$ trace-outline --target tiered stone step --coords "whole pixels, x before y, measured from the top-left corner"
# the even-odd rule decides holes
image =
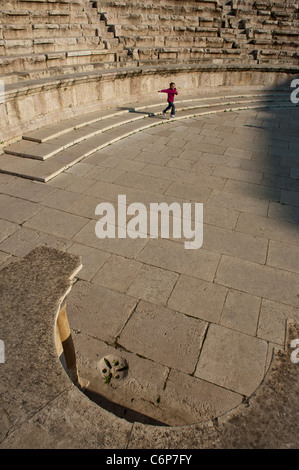
[[[115,35],[124,49],[136,48],[175,47],[189,47],[193,46],[195,40],[198,35],[205,37],[208,31],[208,36],[216,36],[220,22],[221,9],[217,7],[217,2],[197,2],[195,6],[193,3],[183,5],[172,2],[171,4],[157,2],[150,4],[145,4],[129,2],[124,3],[117,1],[111,2],[103,1],[98,6],[98,10]],[[126,61],[128,58],[123,54],[120,60]],[[156,57],[156,59],[167,59],[170,57]],[[138,54],[135,54],[135,60],[139,59]],[[210,32],[206,26],[210,27]],[[150,58],[152,61],[155,57]],[[155,53],[153,50],[153,57]]]
[[[11,56],[0,58],[0,74],[1,80],[8,84],[18,81],[18,77],[22,80],[27,80],[57,76],[81,72],[87,72],[95,70],[99,68],[105,68],[115,66],[115,52],[99,47],[99,49],[70,51],[62,51],[54,53],[42,54],[34,54]]]
[[[298,65],[298,5],[290,3],[263,2],[250,0],[235,2],[214,1],[178,2],[174,0],[150,2],[145,3],[119,0],[108,1],[62,0],[53,1],[45,0],[10,0],[0,14],[0,78],[7,84],[22,81],[88,72],[102,68],[183,63],[200,61],[215,64],[257,63]],[[282,51],[280,56],[271,52],[276,49]]]
[[[0,78],[7,84],[27,79],[50,77],[80,72],[88,72],[100,67],[105,68],[110,66],[106,64],[115,64],[117,58],[114,52],[119,45],[119,41],[115,37],[114,33],[108,31],[105,21],[101,21],[98,11],[84,0],[31,1],[21,0],[11,0],[0,13]]]
[[[144,129],[170,121],[161,116],[165,104],[164,100],[163,103],[145,103],[136,107],[89,114],[78,118],[70,119],[24,135],[22,140],[15,143],[6,148],[4,154],[0,156],[0,172],[16,175],[39,181],[46,182],[86,157],[116,141]],[[272,95],[262,94],[240,94],[224,96],[220,94],[211,96],[187,98],[176,101],[178,115],[177,119],[183,119],[194,116],[233,110],[267,107],[280,107],[291,106],[288,93],[277,93]]]

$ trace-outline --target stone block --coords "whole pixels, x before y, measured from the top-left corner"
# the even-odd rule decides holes
[[[299,273],[299,238],[297,245],[292,245],[285,243],[277,242],[279,241],[270,240],[268,253],[267,260],[267,265],[294,272]]]
[[[73,286],[71,294],[68,299],[68,316],[70,327],[75,330],[86,334],[112,344],[120,333],[130,317],[137,303],[136,299],[100,286],[83,281],[79,281]]]
[[[162,420],[173,426],[181,426],[199,423],[206,420],[215,418],[225,413],[239,405],[242,401],[242,396],[213,384],[195,377],[185,374],[174,369],[171,369],[166,385],[165,389],[161,394],[159,405]]]
[[[75,243],[66,250],[70,253],[81,257],[83,267],[77,276],[80,279],[90,281],[96,274],[110,257],[110,254],[100,250],[87,246]]]
[[[190,374],[194,371],[206,328],[206,323],[194,318],[191,318],[173,310],[168,309],[164,307],[159,307],[147,302],[140,301],[134,313],[122,331],[118,343],[127,350],[165,366],[172,367],[186,373]]]
[[[98,339],[93,338],[83,333],[75,336],[74,340],[79,374],[91,383],[88,387],[88,391],[100,394],[109,400],[137,411],[146,414],[147,406],[147,402],[152,402],[156,403],[158,396],[161,395],[165,382],[169,372],[168,368],[130,353],[115,348]],[[107,386],[101,376],[99,368],[99,360],[108,355],[120,355],[127,361],[128,367],[128,375],[125,380],[111,383]]]
[[[46,208],[41,210],[36,214],[31,217],[24,225],[29,228],[42,231],[62,238],[69,239],[73,237],[78,231],[88,223],[88,219],[71,214],[58,210],[50,208]]]
[[[299,275],[288,271],[284,271],[279,269],[261,265],[250,262],[229,257],[224,255],[221,260],[216,276],[215,281],[218,284],[251,294],[260,297],[286,304],[295,307],[299,307],[298,288]]]
[[[195,373],[195,376],[214,384],[249,397],[257,388],[263,379],[264,375],[265,364],[267,356],[267,342],[263,340],[217,325],[210,325],[208,331],[198,363]]]
[[[127,292],[130,295],[137,298],[160,305],[166,305],[168,299],[179,277],[180,276],[176,273],[152,266],[144,265],[131,285]]]
[[[149,240],[146,239],[137,239],[127,238],[123,239],[117,238],[110,238],[100,239],[96,236],[95,231],[95,226],[96,222],[93,220],[88,223],[84,228],[76,233],[73,239],[75,242],[86,245],[111,253],[129,258],[136,258],[142,250]]]
[[[108,253],[105,253],[109,258],[101,268],[95,276],[92,281],[94,284],[98,285],[121,292],[125,293],[128,289],[132,283],[139,274],[142,267],[142,264],[132,259],[128,259],[124,257],[115,255],[108,255]],[[128,292],[129,296],[131,294]]]
[[[116,184],[119,184],[126,187],[135,188],[143,190],[146,190],[163,194],[166,189],[170,186],[171,182],[164,179],[149,176],[126,172],[126,173],[121,176],[116,180]]]
[[[41,245],[45,245],[62,251],[66,251],[69,246],[70,248],[71,242],[59,237],[40,231],[33,230],[22,226],[19,230],[14,233],[0,244],[0,249],[15,256],[20,258],[25,256],[31,251],[37,247]]]
[[[1,242],[12,235],[15,232],[20,228],[18,224],[14,223],[1,219],[0,220],[0,242]]]
[[[0,218],[17,224],[21,224],[39,212],[41,208],[38,204],[18,198],[9,196],[4,194],[0,194]]]
[[[224,303],[227,293],[227,289],[210,282],[203,281],[189,276],[181,275],[172,293],[168,302],[169,307],[185,313],[186,315],[201,319],[201,320],[218,323],[220,318]]]
[[[136,259],[147,264],[165,269],[171,271],[196,277],[197,278],[209,281],[213,280],[221,255],[205,250],[202,248],[198,250],[186,250],[183,243],[173,241],[164,239],[151,239]]]
[[[262,238],[222,228],[208,225],[204,225],[204,235],[203,248],[211,251],[229,255],[263,264],[265,264],[268,246],[268,241]]]
[[[274,202],[270,202],[268,216],[271,217],[293,223],[298,223],[299,221],[299,208],[298,208],[294,206],[288,206]]]
[[[266,340],[285,347],[286,331],[286,324],[287,320],[291,320],[298,321],[299,315],[298,308],[294,308],[287,305],[265,299],[263,299],[262,302],[260,316],[258,325],[257,336]]]
[[[211,195],[209,201],[213,204],[220,207],[225,207],[231,209],[238,210],[245,213],[254,214],[263,216],[267,216],[268,201],[263,200],[243,195],[230,193],[225,191],[213,190]]]
[[[246,293],[233,290],[229,290],[221,316],[220,324],[228,328],[254,336],[256,335],[261,303],[261,298],[247,294]]]
[[[252,234],[254,236],[261,237],[274,240],[292,244],[298,244],[298,235],[296,226],[293,224],[284,220],[279,220],[274,218],[266,217],[254,214],[246,213],[241,213],[238,221],[236,226],[236,230],[239,231]]]

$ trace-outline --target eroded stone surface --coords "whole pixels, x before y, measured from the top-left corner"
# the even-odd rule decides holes
[[[161,364],[179,369],[191,374],[194,370],[198,357],[207,325],[206,323],[197,319],[188,317],[182,313],[142,301],[140,301],[137,308],[120,335],[119,344],[134,353],[144,356]]]
[[[96,286],[84,281],[78,281],[72,289],[72,295],[69,299],[68,304],[68,315],[71,328],[89,333],[90,335],[112,343],[122,330],[130,317],[137,303],[136,299],[100,286]]]
[[[194,375],[215,384],[244,395],[249,395],[254,392],[263,379],[267,352],[267,342],[217,325],[210,325],[205,343]]]

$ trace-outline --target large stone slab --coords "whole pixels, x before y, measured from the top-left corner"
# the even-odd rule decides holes
[[[33,202],[24,200],[19,198],[9,196],[4,194],[0,194],[0,218],[13,223],[19,224],[23,223],[35,214],[36,214],[42,209],[39,205]]]
[[[204,203],[208,201],[212,191],[212,189],[207,186],[200,185],[202,186],[191,185],[187,182],[185,183],[177,182],[173,182],[164,193],[171,196],[177,196],[180,198],[185,198],[185,199],[200,203]]]
[[[299,275],[297,274],[258,264],[233,258],[227,256],[223,256],[216,274],[215,282],[222,285],[254,295],[290,305],[295,307],[299,307],[299,299],[298,295],[299,289]]]
[[[137,303],[136,299],[100,286],[93,285],[84,281],[78,281],[73,288],[71,294],[68,299],[68,316],[71,329],[72,328],[108,342],[112,344],[120,333],[131,315]]]
[[[186,250],[183,243],[173,241],[164,239],[151,239],[137,258],[141,262],[166,269],[172,271],[196,277],[208,281],[212,281],[214,277],[219,261],[221,255],[204,249],[203,248],[196,250]]]
[[[260,184],[251,183],[244,181],[233,180],[229,179],[226,184],[224,190],[227,192],[243,195],[255,198],[263,199],[273,201],[280,201],[280,188],[272,186],[267,186]]]
[[[247,196],[238,194],[238,195],[231,193],[217,190],[213,190],[209,202],[220,207],[225,207],[231,209],[238,210],[242,212],[253,214],[266,216],[268,208],[268,201]]]
[[[241,403],[243,398],[240,394],[230,391],[208,382],[173,369],[172,368],[167,379],[166,386],[161,395],[159,403],[160,415],[163,421],[172,426],[183,426],[198,423],[218,417],[236,407]]]
[[[298,245],[292,245],[271,240],[270,240],[268,253],[267,260],[267,264],[274,267],[299,273],[299,239],[298,241]]]
[[[152,266],[144,265],[131,285],[127,293],[132,296],[150,302],[161,305],[166,305],[168,299],[179,277],[180,276],[176,273]]]
[[[256,171],[249,171],[242,169],[236,168],[232,168],[219,165],[220,166],[217,166],[213,173],[214,175],[219,176],[233,180],[242,181],[246,182],[259,184],[262,180],[262,173],[260,173]]]
[[[236,230],[252,234],[252,235],[262,237],[287,243],[293,243],[297,244],[299,240],[298,231],[296,225],[283,221],[267,217],[262,217],[258,215],[252,214],[248,214],[242,213],[240,216],[236,226]]]
[[[0,242],[1,242],[12,235],[15,231],[17,231],[20,227],[18,224],[1,219],[0,220]]]
[[[227,292],[227,289],[212,283],[197,279],[189,276],[181,275],[172,293],[168,302],[169,307],[180,311],[186,314],[206,321],[218,323],[220,318]]]
[[[23,257],[27,255],[32,250],[40,245],[43,245],[65,251],[71,246],[71,242],[63,238],[43,232],[31,229],[23,226],[0,244],[0,249],[15,256],[19,257]]]
[[[209,328],[198,363],[195,373],[195,376],[210,382],[246,396],[250,396],[260,384],[264,376],[264,372],[267,353],[267,342],[263,340],[216,325],[211,324]]]
[[[79,272],[77,277],[84,280],[90,281],[96,274],[109,258],[110,254],[100,250],[84,245],[74,243],[66,250],[70,253],[81,257],[83,266],[82,270]]]
[[[71,388],[71,383],[59,362],[55,346],[54,333],[55,319],[61,304],[71,286],[71,280],[80,268],[80,262],[78,258],[46,247],[38,247],[19,262],[11,263],[2,270],[0,279],[1,287],[0,306],[1,328],[1,338],[5,345],[5,363],[1,364],[1,379],[0,388],[2,397],[0,426],[1,442],[11,433],[49,404],[62,393]],[[29,434],[25,433],[28,444]],[[34,439],[30,444],[35,446]]]
[[[268,244],[267,240],[231,230],[227,230],[223,228],[208,225],[204,225],[204,235],[203,248],[209,250],[229,255],[263,264],[265,263],[266,259]]]
[[[44,208],[38,213],[30,218],[24,225],[26,227],[51,234],[59,237],[69,239],[73,237],[83,227],[88,223],[88,219],[67,213],[56,209],[48,208]]]
[[[197,319],[188,317],[182,313],[142,301],[140,301],[132,316],[121,333],[119,340],[119,344],[135,354],[140,355],[166,366],[175,368],[183,372],[191,374],[195,368],[206,328],[206,323]]]
[[[111,255],[104,265],[99,271],[92,281],[95,284],[115,290],[121,292],[125,293],[138,275],[142,267],[142,264],[133,259],[122,257],[124,256]]]
[[[132,428],[132,424],[117,418],[112,414],[102,409],[90,400],[74,387],[65,390],[39,409],[37,411],[32,418],[21,425],[16,432],[10,434],[0,446],[5,449],[109,449],[113,448],[118,449],[122,449],[126,447]]]
[[[141,251],[148,242],[148,238],[141,238],[133,239],[128,237],[126,238],[109,238],[101,239],[96,236],[95,229],[96,223],[93,219],[81,230],[76,233],[73,238],[74,242],[89,246],[111,253],[125,257],[130,258],[136,258]]]
[[[260,315],[258,325],[257,336],[271,342],[278,344],[284,347],[286,339],[286,324],[287,320],[293,320],[298,321],[299,317],[299,312],[298,308],[294,308],[290,306],[269,300],[263,298],[262,302]]]
[[[233,290],[229,290],[221,316],[220,325],[254,336],[256,335],[257,327],[259,318],[261,303],[261,298],[247,294],[246,293]]]
[[[45,185],[41,183],[20,178],[14,178],[4,186],[6,187],[1,187],[1,192],[5,194],[23,199],[34,202],[40,202],[52,194],[55,190],[55,188]]]
[[[126,172],[116,180],[116,183],[121,185],[149,191],[155,192],[163,194],[166,189],[171,185],[171,181],[167,180],[157,177]]]
[[[134,354],[116,348],[108,345],[102,341],[81,333],[74,338],[78,370],[79,375],[86,381],[90,382],[86,393],[101,406],[101,403],[110,409],[108,410],[117,412],[118,405],[126,408],[121,416],[130,420],[130,412],[134,418],[134,411],[143,415],[148,416],[159,421],[163,421],[157,401],[162,394],[169,372],[168,368],[157,363],[140,357]],[[99,363],[100,359],[108,355],[124,358],[127,362],[128,366],[128,374],[124,380],[117,381],[113,380],[108,384],[106,384],[99,368]],[[101,402],[102,397],[107,400]],[[139,418],[135,413],[135,419]]]
[[[72,206],[82,200],[84,196],[78,193],[67,190],[57,189],[54,193],[47,197],[42,201],[42,205],[47,207],[64,211],[68,211]]]

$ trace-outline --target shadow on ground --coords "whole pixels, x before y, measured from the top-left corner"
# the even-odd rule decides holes
[[[281,92],[282,88],[289,96],[290,104],[292,103],[291,99],[296,99],[292,107],[265,108],[260,111],[260,126],[246,126],[261,132],[261,138],[257,131],[256,141],[261,143],[261,150],[254,153],[254,157],[256,164],[256,170],[263,172],[262,188],[265,198],[270,201],[268,213],[269,217],[292,223],[299,224],[299,80],[293,77],[288,79],[283,83],[270,89],[268,97],[270,99],[272,94]]]
[[[82,391],[87,397],[98,405],[102,408],[112,413],[116,416],[120,418],[125,419],[129,422],[133,423],[136,422],[141,423],[145,425],[160,426],[169,426],[162,422],[143,414],[131,409],[115,403],[105,397],[104,396],[87,389]]]

